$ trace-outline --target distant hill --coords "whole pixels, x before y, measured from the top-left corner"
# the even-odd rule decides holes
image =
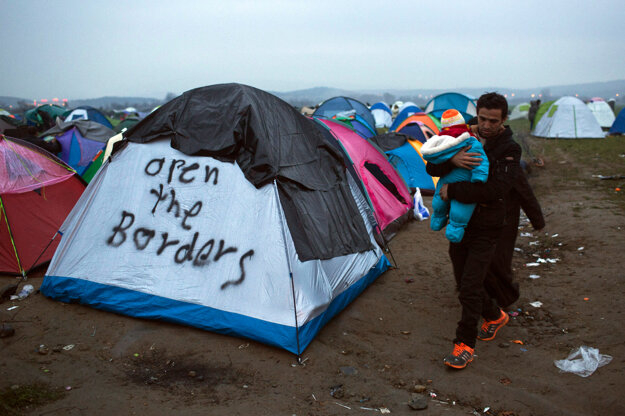
[[[141,111],[147,111],[151,110],[158,105],[163,104],[163,99],[140,97],[102,97],[98,98],[84,99],[68,100],[68,108],[74,108],[80,106],[86,105],[105,110],[122,109],[128,107],[134,107]],[[33,99],[27,98],[4,96],[0,96],[0,107],[8,110],[33,105]]]
[[[162,99],[139,97],[119,97],[114,96],[110,97],[103,97],[90,99],[72,100],[70,102],[70,107],[75,107],[85,105],[103,109],[121,109],[129,107],[134,107],[141,111],[142,110],[150,110],[156,106],[163,103]]]
[[[347,96],[366,103],[372,104],[378,101],[384,101],[390,104],[397,100],[414,102],[423,107],[431,97],[445,92],[454,91],[477,97],[488,91],[496,91],[507,96],[510,104],[514,104],[532,99],[531,94],[537,94],[534,98],[538,98],[538,94],[542,94],[543,101],[568,95],[577,96],[581,99],[587,99],[597,96],[605,99],[612,98],[618,93],[617,102],[625,105],[625,80],[614,81],[539,87],[532,89],[515,89],[504,87],[495,87],[444,89],[374,89],[352,90],[328,87],[320,87],[284,92],[268,91],[294,106],[314,106],[330,98],[338,96]],[[158,105],[163,104],[165,100],[145,97],[123,97],[117,96],[75,100],[68,101],[68,107],[73,108],[83,105],[87,105],[106,110],[120,109],[132,106],[141,111],[148,111]],[[5,108],[32,105],[33,99],[27,98],[0,96],[0,108]],[[174,98],[174,94],[168,94],[168,99]]]
[[[33,103],[33,99],[26,99],[18,97],[4,96],[0,96],[0,108],[7,109],[8,111],[9,106],[13,106],[14,107],[18,106],[20,102]]]
[[[537,94],[534,98],[538,98],[538,94],[542,94],[543,101],[569,95],[573,96],[577,95],[582,100],[597,96],[607,99],[612,98],[618,93],[617,101],[625,103],[625,80],[616,80],[616,81],[541,87],[531,89],[515,89],[504,87],[494,87],[443,89],[405,89],[351,90],[323,87],[286,92],[271,92],[275,95],[295,106],[313,106],[323,101],[336,96],[347,96],[369,104],[379,101],[384,101],[390,104],[397,100],[414,102],[418,105],[424,106],[432,97],[445,92],[454,91],[469,95],[477,98],[485,92],[494,91],[507,95],[508,101],[512,104],[532,99],[531,94]]]

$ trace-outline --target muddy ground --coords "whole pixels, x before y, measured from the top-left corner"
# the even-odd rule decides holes
[[[557,153],[544,157],[544,167],[533,167],[530,178],[544,209],[548,226],[538,233],[523,221],[514,261],[517,278],[521,285],[521,299],[508,310],[515,315],[494,341],[477,343],[477,358],[462,372],[446,368],[441,361],[449,351],[460,311],[443,233],[430,231],[428,222],[410,222],[389,245],[397,268],[385,273],[322,330],[304,353],[302,365],[288,352],[251,341],[172,324],[131,318],[78,305],[56,302],[36,293],[21,301],[8,301],[0,304],[0,319],[13,325],[16,335],[0,339],[0,388],[3,400],[24,388],[46,389],[59,393],[58,399],[22,408],[17,414],[9,412],[6,400],[0,414],[57,415],[334,415],[416,414],[431,415],[625,415],[622,389],[625,384],[624,282],[625,202],[609,193],[610,188],[589,179],[594,174],[610,174]],[[553,364],[579,346],[591,346],[614,359],[587,378],[559,371]],[[427,409],[415,411],[407,405],[417,391],[427,397]],[[39,288],[45,269],[31,275],[28,282]],[[11,283],[13,278],[0,276],[0,285]],[[540,259],[555,261],[529,267]],[[529,305],[539,300],[540,308]]]

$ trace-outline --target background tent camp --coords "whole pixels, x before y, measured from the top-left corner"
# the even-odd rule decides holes
[[[545,114],[541,118],[534,129],[533,134],[538,137],[553,138],[604,138],[605,135],[596,119],[588,107],[580,100],[574,97],[562,97],[551,105]]]
[[[55,125],[57,116],[64,119],[69,112],[66,108],[53,104],[43,104],[45,105],[38,106],[26,111],[24,114],[28,125],[39,127],[43,129],[48,129]]]
[[[73,168],[81,177],[89,167],[96,155],[105,147],[108,140],[116,134],[114,131],[97,122],[83,119],[79,119],[68,122],[64,122],[59,119],[57,125],[43,133],[40,137],[54,136],[56,140],[60,145],[61,149],[59,153],[59,157]]]
[[[402,122],[406,119],[412,115],[416,113],[421,113],[423,112],[417,105],[412,102],[406,102],[399,108],[398,113],[393,122],[390,128],[391,131],[395,131]]]
[[[349,97],[340,96],[331,98],[325,101],[317,108],[313,114],[313,117],[322,118],[330,118],[341,113],[347,114],[353,111],[364,120],[369,130],[375,132],[375,120],[369,109],[366,105],[359,101]]]
[[[476,105],[474,98],[460,93],[452,92],[448,92],[436,96],[427,103],[424,111],[435,116],[439,121],[443,112],[449,109],[455,109],[459,111],[467,122],[473,117],[477,115]]]
[[[599,124],[602,128],[609,129],[613,124],[615,120],[615,116],[613,111],[609,104],[600,98],[592,98],[587,104],[588,108],[589,108]]]
[[[407,118],[397,127],[396,131],[399,132],[405,127],[411,124],[415,123],[419,124],[420,123],[428,127],[428,130],[422,132],[427,138],[429,130],[437,134],[439,133],[439,127],[434,117],[428,114],[422,113],[417,113],[412,115]]]
[[[53,155],[38,147],[23,141],[0,135],[0,273],[27,275],[29,270],[50,261],[60,240],[54,238],[57,231],[84,190],[85,185],[71,168]]]
[[[366,121],[352,110],[351,111],[337,114],[332,117],[332,119],[346,125],[351,129],[357,133],[362,137],[366,139],[371,138],[376,135],[376,131],[371,129]]]
[[[434,123],[428,123],[431,125],[429,126],[425,124],[420,120],[425,120],[429,118],[429,117],[422,113],[410,117],[403,122],[400,127],[396,133],[405,134],[411,137],[412,139],[420,141],[421,143],[425,143],[428,139],[434,136],[439,129],[433,130],[431,126],[436,127]]]
[[[354,299],[390,265],[374,240],[369,205],[353,179],[347,174],[342,155],[326,139],[318,123],[299,114],[291,105],[264,91],[238,84],[223,84],[191,90],[165,104],[130,130],[127,139],[103,165],[63,226],[64,237],[43,281],[40,292],[49,297],[138,317],[165,320],[250,338],[300,354],[325,324]],[[109,204],[112,198],[120,204]]]

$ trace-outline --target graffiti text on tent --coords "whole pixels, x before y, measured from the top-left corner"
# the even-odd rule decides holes
[[[156,230],[144,227],[136,227],[132,229],[136,218],[134,214],[124,210],[121,214],[120,223],[112,228],[112,233],[106,242],[109,246],[119,247],[131,238],[136,250],[143,251],[154,241],[158,246],[155,255],[160,256],[166,252],[173,253],[173,258],[176,264],[189,263],[194,266],[199,267],[208,265],[211,261],[217,262],[224,256],[238,252],[238,247],[228,246],[223,239],[217,240],[213,238],[208,239],[200,237],[200,233],[196,231],[192,235],[188,233],[188,239],[183,242],[178,238],[170,236],[168,232],[161,232],[158,239]],[[239,280],[229,281],[222,285],[222,289],[230,285],[238,285],[245,279],[244,259],[253,257],[254,250],[249,250],[239,257],[240,275]]]
[[[149,176],[155,176],[161,173],[167,164],[166,173],[168,171],[167,184],[171,184],[175,178],[179,184],[189,184],[195,181],[199,177],[204,183],[208,183],[214,174],[213,185],[218,185],[219,168],[212,168],[208,165],[204,166],[203,173],[198,163],[193,163],[187,166],[186,160],[180,159],[173,159],[169,162],[164,158],[156,158],[147,163],[144,171]]]
[[[168,162],[165,158],[155,158],[147,163],[144,170],[146,175],[154,177],[164,171],[168,173],[167,180],[167,184],[171,185],[173,180],[177,184],[183,185],[190,184],[196,180],[198,174],[202,177],[199,163],[194,163],[187,165],[186,161],[181,159],[172,159]],[[180,203],[176,197],[176,191],[172,187],[167,192],[163,184],[159,184],[158,189],[151,189],[150,194],[156,195],[156,200],[151,212],[154,215],[158,206],[161,201],[167,205],[166,212],[171,214],[178,218],[182,217],[181,225],[183,229],[190,230],[191,226],[186,222],[190,217],[194,217],[198,215],[202,208],[202,201],[195,202],[189,209],[181,209]],[[205,165],[203,179],[204,183],[208,183],[213,176],[213,186],[218,184],[219,169]]]

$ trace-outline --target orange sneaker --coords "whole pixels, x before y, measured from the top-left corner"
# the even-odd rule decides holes
[[[498,319],[491,321],[484,321],[478,334],[477,339],[484,341],[488,341],[494,339],[498,330],[507,324],[509,320],[508,314],[504,311],[500,309],[500,316]]]
[[[466,367],[468,363],[472,361],[474,357],[473,358],[474,349],[469,347],[463,343],[454,343],[454,348],[451,354],[444,358],[444,364],[452,368],[461,369]]]

